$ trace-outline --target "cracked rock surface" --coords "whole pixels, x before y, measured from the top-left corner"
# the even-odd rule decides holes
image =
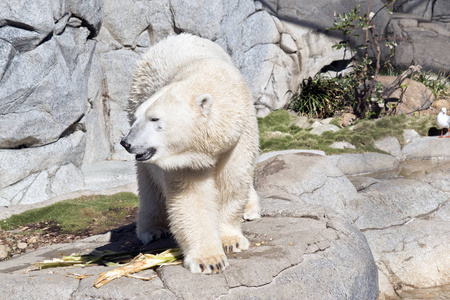
[[[355,222],[358,228],[363,231],[368,241],[379,269],[380,287],[383,296],[395,298],[399,296],[406,299],[427,299],[427,290],[432,289],[434,297],[438,299],[445,299],[450,283],[450,230],[448,225],[450,220],[450,195],[448,185],[448,179],[450,175],[450,163],[434,162],[426,165],[421,172],[418,166],[414,167],[415,172],[409,172],[407,167],[402,173],[409,178],[397,178],[386,180],[381,180],[360,191],[360,195],[365,199],[361,204],[359,219]]]
[[[396,299],[405,295],[406,299],[426,299],[427,289],[432,289],[435,297],[444,297],[450,283],[450,230],[448,225],[450,220],[449,207],[450,189],[448,185],[450,173],[450,163],[443,161],[414,161],[402,163],[401,169],[393,156],[388,162],[385,173],[373,173],[375,177],[353,176],[350,181],[343,173],[365,173],[368,165],[372,165],[379,160],[390,156],[379,154],[348,154],[332,156],[322,156],[312,153],[303,153],[299,152],[275,156],[263,161],[258,165],[256,173],[256,184],[259,195],[267,199],[262,203],[263,214],[274,216],[285,216],[307,205],[331,208],[352,221],[355,226],[365,234],[379,270],[380,299]],[[382,165],[373,171],[383,171]]]
[[[98,266],[82,268],[57,268],[24,273],[24,269],[32,263],[64,254],[76,252],[88,253],[94,249],[101,250],[123,250],[139,248],[141,246],[134,233],[134,224],[120,228],[107,234],[89,238],[69,245],[55,245],[39,249],[14,259],[0,263],[0,294],[17,299],[35,299],[39,298],[58,299],[239,299],[251,297],[258,299],[376,299],[378,293],[377,270],[370,250],[363,234],[350,225],[336,213],[329,209],[305,205],[302,209],[294,209],[284,217],[276,217],[276,210],[266,210],[266,216],[260,220],[243,223],[244,232],[251,242],[249,251],[229,255],[230,267],[220,274],[212,275],[193,274],[179,265],[162,267],[156,270],[157,277],[150,281],[128,278],[120,278],[99,289],[94,288],[93,284],[98,274],[112,268]],[[162,240],[146,246],[155,249],[174,245],[171,240]],[[81,280],[71,278],[71,274],[94,275]],[[138,274],[147,277],[156,274],[152,269]]]

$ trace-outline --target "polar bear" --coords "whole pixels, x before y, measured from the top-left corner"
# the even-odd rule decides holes
[[[129,115],[131,127],[120,143],[125,149],[136,156],[140,204],[137,220],[137,234],[142,242],[147,243],[161,238],[171,233],[183,251],[183,265],[194,273],[215,273],[223,270],[229,265],[225,254],[248,249],[249,243],[243,234],[240,225],[242,217],[249,220],[260,217],[258,197],[253,185],[255,161],[259,151],[259,141],[256,114],[251,95],[242,76],[227,53],[214,42],[188,34],[181,34],[177,36],[170,36],[152,47],[137,64],[133,77],[129,100]]]

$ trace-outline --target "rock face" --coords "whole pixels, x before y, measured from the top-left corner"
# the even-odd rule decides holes
[[[85,92],[88,84],[87,80],[96,43],[89,37],[97,34],[100,27],[102,16],[101,12],[102,8],[100,1],[92,1],[85,7],[72,4],[51,6],[47,1],[35,1],[31,2],[6,0],[0,4],[0,37],[1,41],[0,48],[7,59],[0,68],[1,87],[0,92],[0,126],[2,133],[0,140],[0,148],[6,149],[45,145],[56,141],[85,115],[87,103]]]
[[[449,185],[450,163],[436,163],[418,172],[418,166],[411,168],[417,171],[399,170],[396,176],[389,175],[388,179],[378,179],[367,177],[352,177],[350,182],[332,162],[338,163],[347,159],[349,155],[323,156],[308,155],[303,153],[281,155],[269,158],[258,165],[256,176],[257,191],[264,200],[262,204],[263,215],[275,209],[275,216],[289,215],[290,211],[309,205],[323,206],[337,211],[353,222],[366,236],[373,252],[378,267],[381,298],[386,297],[395,297],[414,288],[417,289],[444,286],[440,293],[450,284],[449,264],[450,242],[449,230],[446,225],[449,221]],[[368,154],[359,154],[351,159],[354,165],[364,164],[371,157],[363,158]],[[389,155],[379,154],[381,160]],[[367,172],[371,164],[366,164],[365,168]],[[363,170],[355,167],[352,172]],[[402,178],[397,175],[402,174],[409,178]]]
[[[114,281],[99,289],[92,287],[97,274],[112,269],[107,267],[97,267],[60,269],[49,275],[48,270],[36,271],[28,273],[19,272],[37,260],[55,257],[56,253],[84,252],[89,249],[122,251],[136,249],[141,246],[135,234],[135,225],[124,227],[107,234],[89,238],[74,244],[50,246],[8,261],[0,263],[1,293],[17,299],[32,298],[36,295],[62,299],[127,299],[134,298],[157,299],[238,299],[251,297],[263,299],[279,298],[281,294],[285,299],[376,299],[378,294],[377,277],[377,269],[364,235],[351,226],[339,216],[327,208],[310,206],[294,207],[283,217],[279,217],[277,210],[266,205],[265,216],[260,220],[243,224],[244,234],[249,238],[251,245],[250,250],[229,256],[230,267],[220,274],[212,275],[193,274],[180,265],[161,267],[155,272],[150,270],[138,274],[142,276],[159,275],[148,282],[129,278],[122,278]],[[147,249],[156,249],[170,245],[166,239],[146,245]],[[70,273],[95,275],[81,280],[64,276]]]
[[[422,173],[417,173],[410,174],[408,179],[383,180],[361,191],[360,195],[367,201],[363,206],[365,208],[356,224],[364,233],[367,238],[373,252],[379,270],[380,284],[380,290],[387,296],[401,295],[411,289],[421,289],[450,285],[450,267],[449,253],[450,249],[450,232],[447,225],[450,219],[449,208],[449,189],[444,182],[448,182],[450,171],[450,166],[447,162],[443,167],[436,164]]]
[[[450,68],[450,59],[447,54],[439,49],[445,49],[450,41],[450,3],[446,0],[423,1],[419,0],[403,0],[394,2],[394,11],[398,13],[392,15],[392,19],[388,27],[388,35],[392,37],[401,37],[395,51],[395,63],[400,66],[408,67],[412,62],[421,65],[427,70],[442,71],[447,73]]]
[[[189,32],[215,41],[227,51],[244,76],[251,90],[259,116],[265,116],[272,110],[282,108],[288,101],[287,90],[296,90],[300,81],[313,75],[326,65],[343,58],[344,53],[330,48],[342,38],[336,33],[326,32],[325,28],[332,25],[334,12],[342,13],[348,11],[361,2],[361,9],[365,10],[369,1],[354,0],[332,3],[328,1],[255,1],[251,0],[213,1],[184,1],[172,0],[154,1],[98,0],[85,2],[76,0],[34,1],[5,0],[0,3],[0,146],[3,157],[33,155],[49,151],[63,139],[78,132],[84,136],[78,146],[75,168],[80,168],[79,160],[85,165],[107,160],[127,160],[132,159],[118,143],[128,129],[126,110],[130,82],[135,61],[150,46],[170,34]],[[2,202],[8,204],[40,201],[64,191],[64,185],[50,193],[47,185],[52,185],[51,178],[56,170],[68,163],[64,160],[56,159],[51,163],[45,163],[41,169],[20,169],[13,167],[12,173],[22,173],[15,179],[2,182],[0,189],[9,188],[1,192]],[[17,201],[32,181],[39,187],[33,199]],[[377,29],[384,31],[389,20],[388,13],[384,10],[379,13]],[[370,2],[374,10],[382,6],[381,0],[374,0]],[[24,148],[43,148],[37,151],[20,154]],[[27,156],[28,161],[40,160],[38,156]],[[67,191],[71,190],[69,177],[59,182],[68,181]],[[78,177],[71,166],[68,173]],[[55,155],[72,156],[69,152]],[[76,182],[82,188],[82,178]]]

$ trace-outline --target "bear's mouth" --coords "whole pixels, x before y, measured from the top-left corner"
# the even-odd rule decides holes
[[[136,161],[146,161],[150,159],[156,153],[156,149],[152,147],[150,148],[148,148],[146,152],[142,153],[136,154]]]

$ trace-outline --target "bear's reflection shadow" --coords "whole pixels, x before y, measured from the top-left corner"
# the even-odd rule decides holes
[[[161,252],[170,248],[179,247],[173,237],[169,236],[153,242],[147,244],[143,244],[139,239],[136,234],[136,223],[131,223],[131,224],[119,227],[110,231],[110,239],[108,244],[95,248],[94,252],[99,253],[104,253],[105,251],[120,252],[132,252],[136,251],[136,255],[140,253],[150,253]]]

